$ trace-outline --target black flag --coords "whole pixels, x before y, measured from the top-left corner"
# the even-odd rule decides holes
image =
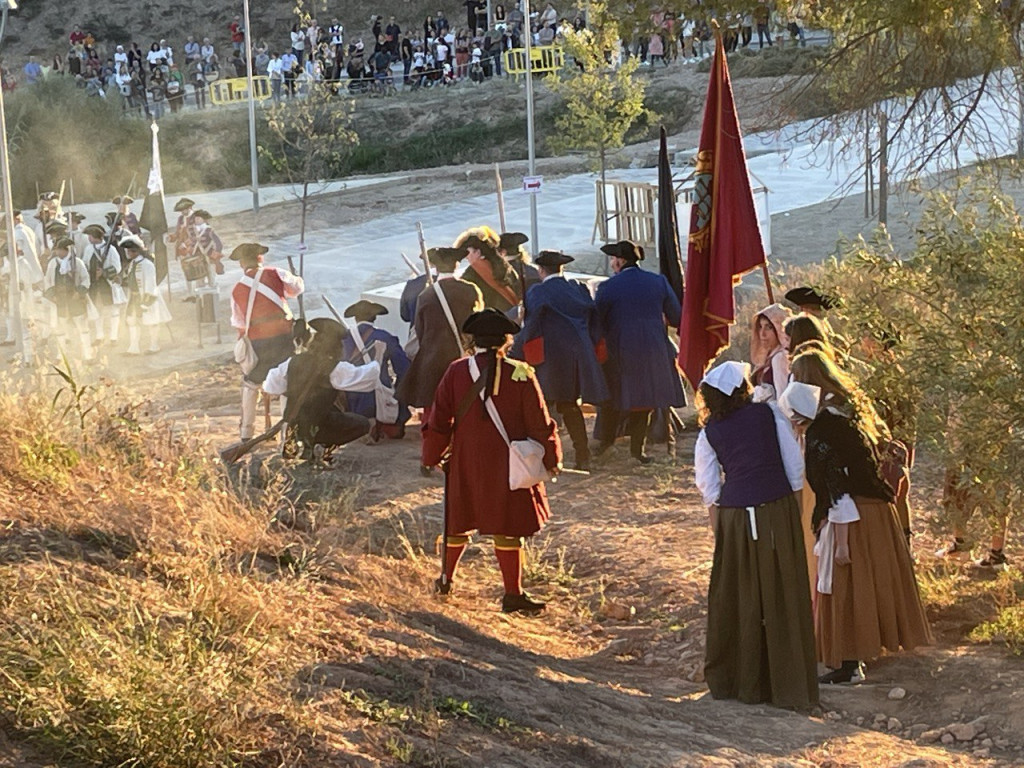
[[[139,221],[140,227],[149,231],[152,237],[152,247],[156,270],[157,284],[162,283],[168,273],[168,257],[164,236],[169,231],[164,207],[163,184],[158,138],[158,126],[154,120],[150,126],[153,133],[152,164],[147,186],[147,192]]]
[[[684,284],[680,244],[678,230],[675,192],[672,177],[667,148],[667,132],[663,125],[660,132],[660,147],[658,167],[658,244],[659,270],[668,280],[677,298],[682,301]]]

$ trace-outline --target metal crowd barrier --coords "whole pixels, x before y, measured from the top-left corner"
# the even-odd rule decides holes
[[[556,72],[564,66],[564,52],[561,46],[552,45],[550,46],[537,46],[531,47],[531,64],[532,72],[545,74]],[[525,49],[519,48],[504,51],[504,61],[505,71],[510,75],[517,78],[526,73],[526,66]]]
[[[208,85],[210,100],[213,105],[222,105],[242,102],[248,100],[248,79],[244,78],[219,79]],[[254,100],[262,101],[270,98],[271,94],[269,76],[253,76]]]

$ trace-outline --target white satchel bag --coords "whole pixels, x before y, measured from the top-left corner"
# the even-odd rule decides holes
[[[545,451],[543,444],[530,438],[522,440],[510,440],[496,407],[490,398],[485,398],[485,406],[492,421],[508,447],[509,451],[509,490],[528,489],[549,479],[550,475],[543,463]],[[474,357],[468,359],[471,376],[474,382],[478,380],[480,375],[479,368]],[[484,397],[484,392],[479,396]]]

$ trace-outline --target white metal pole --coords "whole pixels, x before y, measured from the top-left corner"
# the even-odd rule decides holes
[[[525,64],[527,114],[528,172],[530,176],[536,176],[536,162],[534,124],[534,102],[531,53],[532,41],[532,27],[530,15],[530,0],[523,0],[524,26],[523,32]],[[530,192],[530,199],[531,239],[530,238],[531,253],[536,256],[539,252],[537,212],[537,192]]]
[[[251,181],[251,186],[253,197],[253,213],[259,213],[259,192],[258,155],[256,135],[253,64],[253,52],[250,23],[249,0],[243,0],[244,28],[248,100],[247,98],[249,126]]]
[[[4,213],[6,222],[8,257],[10,268],[9,317],[8,321],[11,325],[8,334],[14,337],[16,353],[20,355],[23,361],[27,362],[31,355],[31,344],[23,329],[20,301],[21,297],[18,259],[15,232],[13,200],[11,185],[5,110],[4,106],[3,89],[0,87],[0,173],[3,177],[2,186]]]

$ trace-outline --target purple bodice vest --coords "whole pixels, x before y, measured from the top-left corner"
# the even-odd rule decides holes
[[[710,422],[705,427],[705,434],[724,471],[724,481],[718,503],[720,507],[750,507],[777,500],[793,492],[786,475],[778,442],[774,414],[769,406],[763,403],[749,405],[719,421]]]

